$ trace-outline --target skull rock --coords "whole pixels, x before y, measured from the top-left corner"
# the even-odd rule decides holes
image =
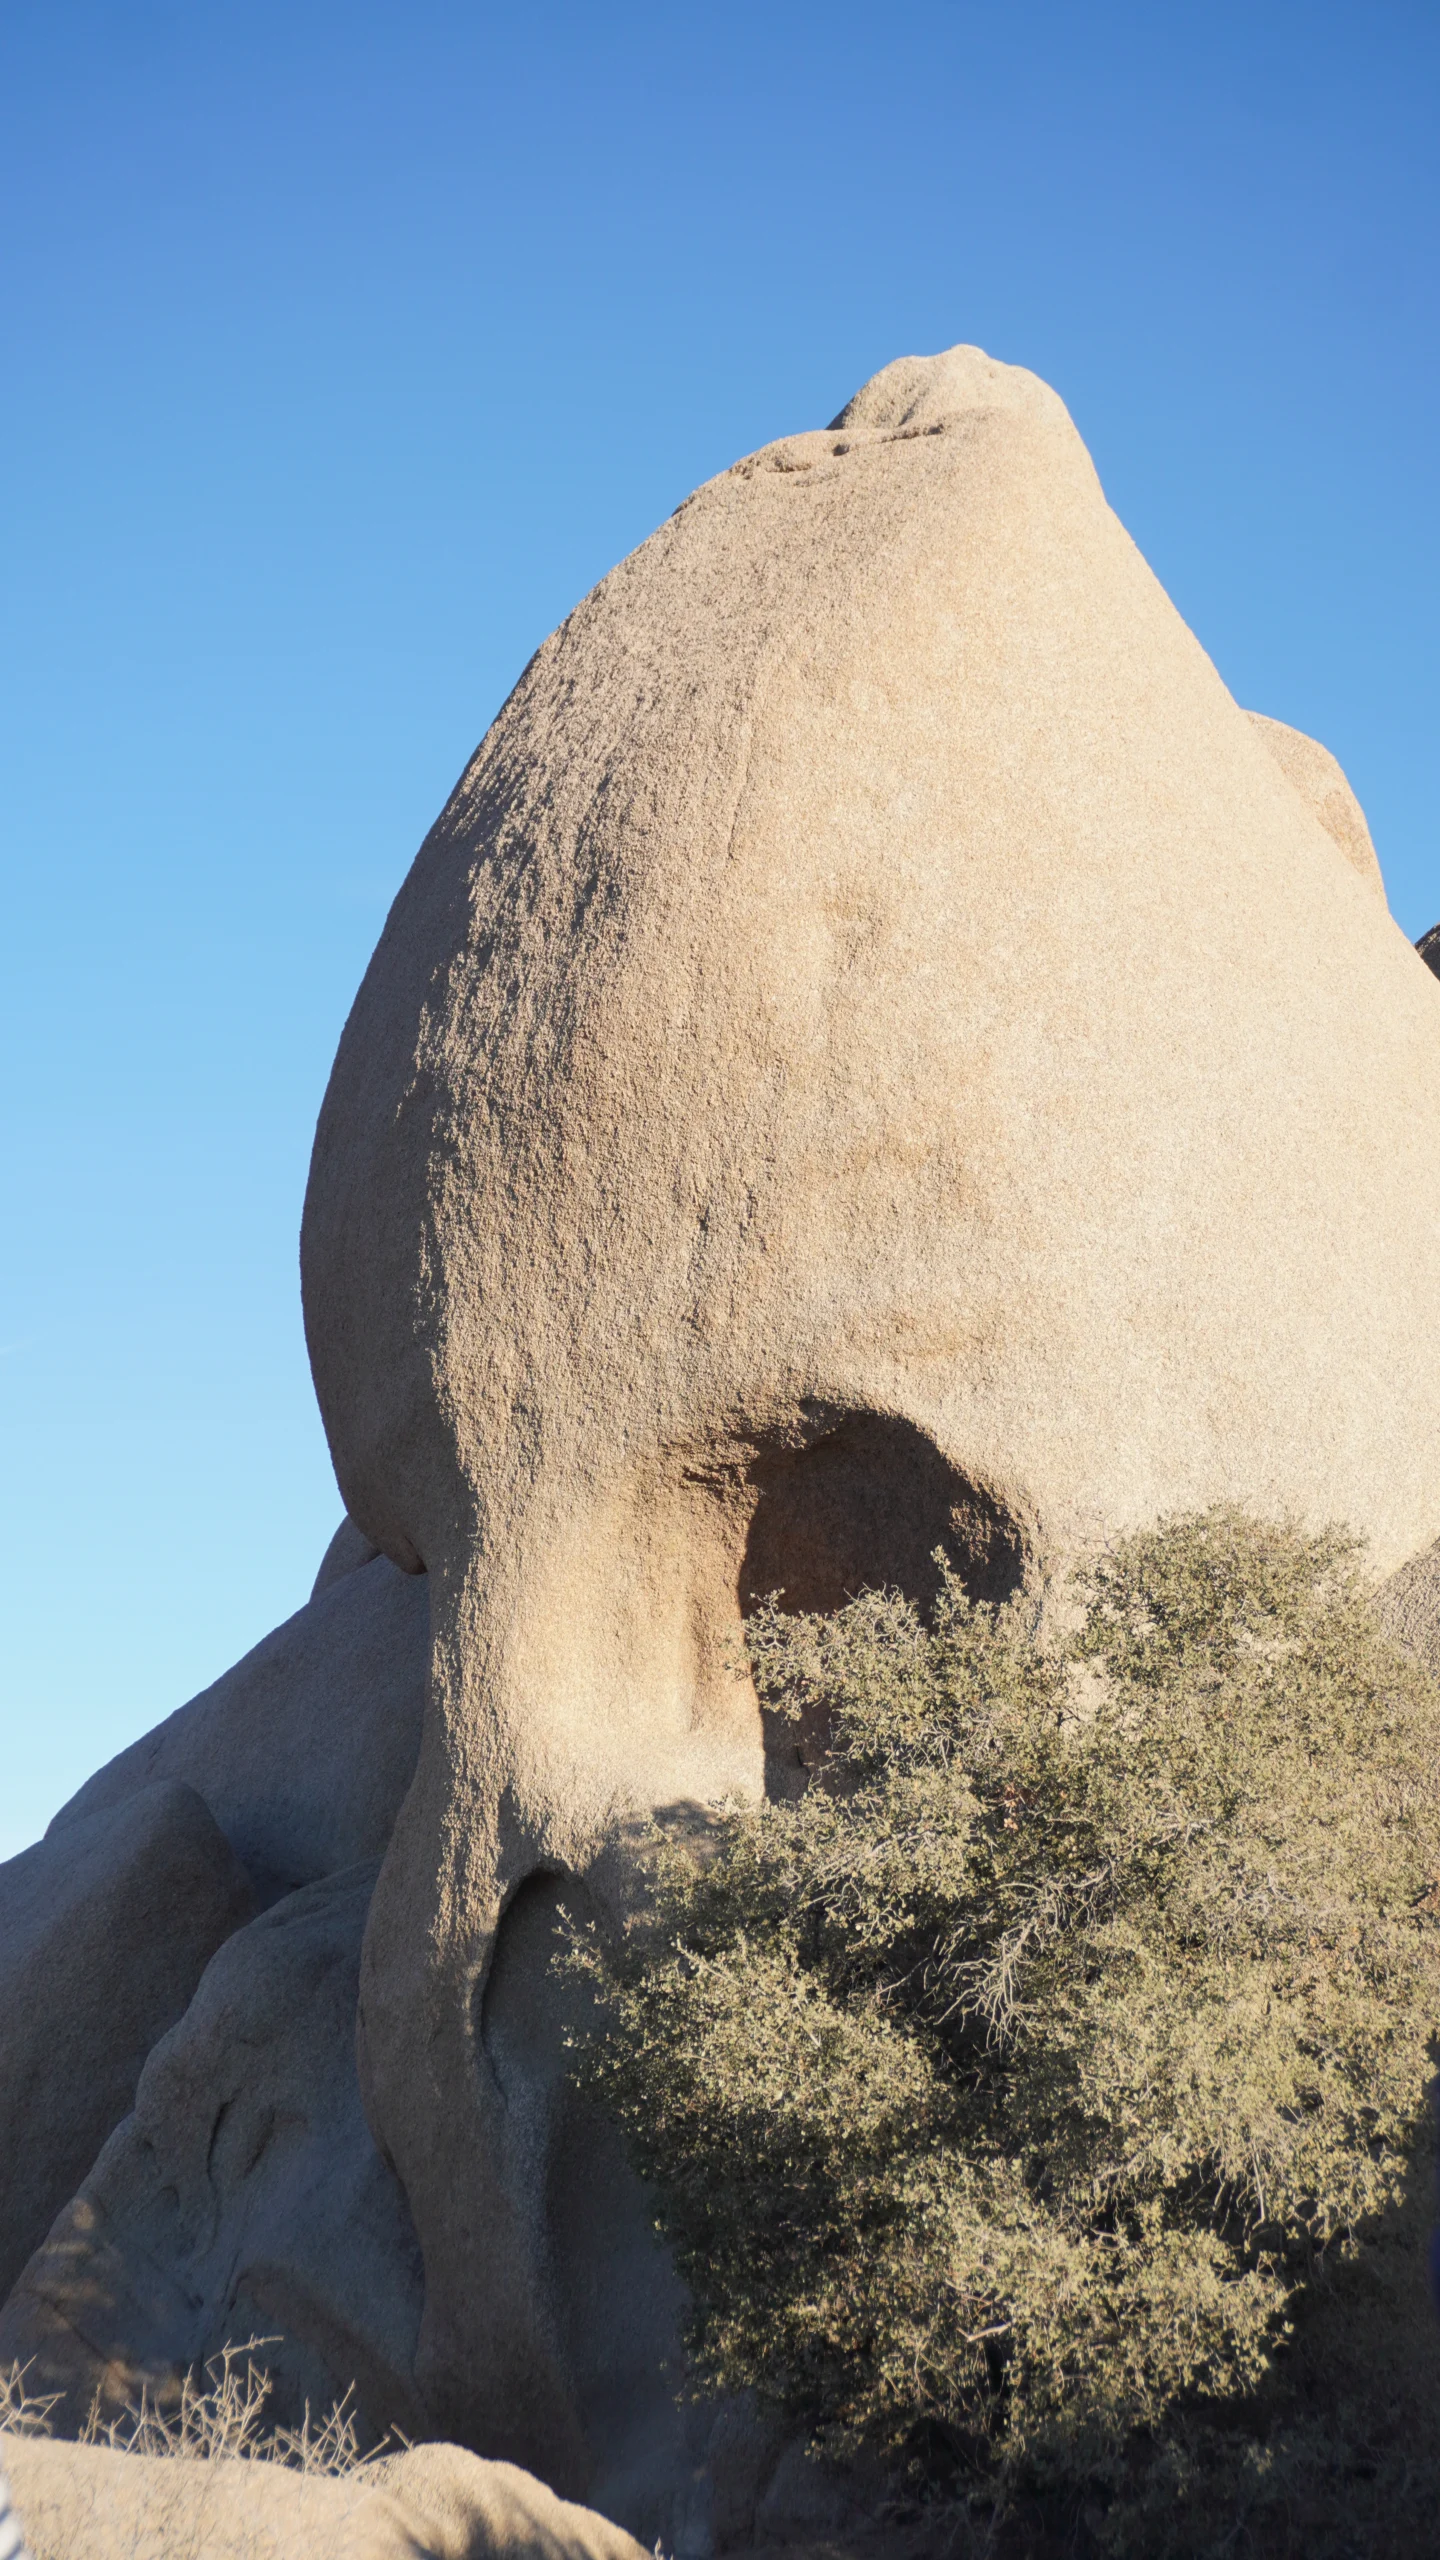
[[[366,1539],[431,1582],[432,1679],[420,1760],[372,1905],[362,1983],[360,2053],[373,2126],[406,2185],[426,2258],[421,2376],[446,2424],[572,2488],[584,2484],[554,2296],[533,2238],[504,2085],[484,2042],[484,1982],[507,1901],[534,1871],[592,1873],[622,1814],[763,1784],[760,1719],[732,1661],[748,1598],[778,1585],[794,1605],[828,1604],[865,1579],[924,1593],[937,1546],[984,1592],[1045,1581],[1106,1533],[1215,1498],[1357,1523],[1393,1568],[1440,1532],[1440,1382],[1427,1355],[1440,1317],[1440,1012],[1433,980],[1375,896],[1362,818],[1331,760],[1242,713],[1116,519],[1061,401],[1034,376],[961,348],[888,367],[825,430],[788,437],[707,484],[590,595],[534,657],[436,824],[398,897],[344,1033],[317,1134],[302,1243],[307,1323],[319,1395],[346,1504]]]

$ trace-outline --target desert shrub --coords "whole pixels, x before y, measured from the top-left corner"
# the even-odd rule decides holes
[[[622,1936],[580,1938],[571,1957],[600,1988],[605,2022],[581,2068],[622,2124],[693,2294],[695,2363],[708,2385],[753,2389],[830,2453],[997,2517],[1029,2499],[1115,2551],[1416,2551],[1435,2548],[1437,2372],[1425,2295],[1424,2235],[1430,2216],[1430,2041],[1440,2014],[1440,1698],[1416,1664],[1384,1641],[1369,1609],[1356,1542],[1211,1511],[1123,1541],[1085,1577],[1069,1645],[1042,1649],[1023,1606],[973,1604],[948,1573],[928,1623],[898,1596],[869,1592],[829,1619],[762,1611],[748,1632],[761,1701],[829,1745],[799,1801],[731,1806],[687,1836],[655,1835],[649,1908]]]

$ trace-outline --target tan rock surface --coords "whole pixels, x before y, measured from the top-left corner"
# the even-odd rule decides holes
[[[474,2054],[476,2005],[505,1896],[537,1866],[590,1867],[619,1810],[761,1784],[760,1721],[729,1666],[745,1595],[781,1583],[796,1601],[834,1599],[864,1573],[922,1590],[939,1540],[985,1590],[1046,1575],[1109,1531],[1215,1498],[1359,1523],[1389,1569],[1440,1533],[1440,1195],[1440,1015],[1425,969],[1184,625],[1111,511],[1061,401],[1034,377],[963,348],[886,369],[826,431],[789,436],[703,487],[536,654],[414,863],[347,1023],[317,1132],[302,1255],[317,1390],[349,1514],[401,1566],[429,1568],[435,1653],[424,1745],[372,1908],[363,1981],[362,2056],[370,2116],[408,2191],[427,2259],[421,2372],[445,2423],[561,2477],[576,2424],[562,2356],[545,2328],[501,2102]]]
[[[144,2062],[153,2045],[179,2019],[214,1950],[254,1911],[250,1882],[197,1792],[174,1781],[144,1785],[119,1806],[96,1809],[0,1867],[0,2302],[132,2102]]]
[[[426,2445],[345,2479],[308,2475],[264,2461],[179,2459],[5,2435],[0,2450],[33,2560],[641,2560],[640,2546],[596,2514],[559,2501],[538,2482],[508,2466],[483,2462],[451,2445]]]
[[[240,2460],[178,2460],[31,2438],[0,2437],[0,2450],[32,2560],[303,2560],[422,2560],[428,2549],[394,2504],[366,2485],[303,2476],[276,2466]]]
[[[1363,880],[1383,901],[1385,892],[1379,863],[1362,808],[1335,756],[1319,742],[1288,725],[1252,711],[1247,716],[1301,798]]]

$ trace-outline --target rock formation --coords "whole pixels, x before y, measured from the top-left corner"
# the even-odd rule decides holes
[[[349,1514],[298,1617],[89,1784],[51,1829],[48,1857],[163,1790],[193,1793],[262,1910],[191,1958],[188,2012],[79,2140],[53,2222],[0,2314],[0,2357],[36,2355],[52,2388],[118,2395],[250,2330],[274,2332],[286,2405],[354,2379],[369,2423],[440,2430],[687,2554],[776,2522],[798,2464],[733,2408],[681,2417],[672,2401],[681,2303],[634,2179],[566,2079],[570,1997],[550,1962],[565,1917],[626,1893],[633,1818],[790,1780],[734,1661],[744,1612],[760,1594],[828,1606],[867,1579],[925,1596],[942,1546],[978,1592],[1050,1594],[1077,1553],[1164,1510],[1225,1498],[1365,1529],[1417,1642],[1440,1528],[1440,1386],[1428,1356],[1440,1314],[1440,1001],[1388,913],[1363,813],[1325,748],[1237,707],[1114,517],[1060,400],[1032,376],[965,348],[888,367],[826,429],[783,439],[699,490],[539,651],[450,799],[397,900],[343,1037],[317,1135],[302,1241],[307,1325],[320,1400]]]
[[[496,2450],[553,2467],[574,2423],[508,2161],[505,2102],[477,2060],[473,2026],[506,1900],[537,1869],[594,1871],[621,1809],[763,1783],[760,1722],[729,1667],[747,1592],[782,1584],[796,1603],[833,1598],[867,1571],[921,1590],[940,1541],[983,1590],[1046,1579],[1088,1542],[1167,1508],[1218,1499],[1356,1521],[1396,1566],[1440,1531],[1440,1384],[1423,1352],[1440,1317],[1440,1016],[1431,982],[1356,862],[1363,825],[1325,753],[1241,713],[1116,520],[1060,400],[1034,377],[961,349],[887,368],[825,430],[786,438],[706,485],[539,650],[442,814],[399,895],[345,1031],[317,1133],[302,1248],[311,1360],[343,1492],[365,1534],[432,1585],[433,1685],[420,1760],[372,1905],[362,1985],[362,2077],[372,2124],[407,2189],[426,2260],[421,2383],[458,2432],[507,2412]],[[481,2224],[455,2203],[478,2173],[495,2203]]]
[[[325,1555],[311,1602],[208,1690],[100,1771],[56,1818],[46,1842],[0,1872],[0,1924],[24,1906],[18,1888],[39,1872],[51,1934],[88,1985],[88,2001],[62,1986],[69,2036],[46,2035],[43,2001],[56,1987],[18,1927],[1,1939],[16,2012],[33,2019],[31,2083],[15,2083],[36,2121],[35,2074],[52,2065],[44,2103],[71,2147],[32,2155],[17,2120],[16,2153],[47,2179],[38,2209],[23,2178],[0,2185],[18,2231],[0,2314],[0,2370],[26,2365],[30,2391],[61,2395],[55,2423],[76,2426],[96,2399],[110,2417],[145,2392],[161,2406],[219,2348],[262,2336],[275,2420],[293,2425],[350,2390],[362,2439],[428,2430],[412,2369],[423,2294],[419,2253],[402,2188],[374,2145],[361,2109],[355,2067],[356,1970],[369,1895],[418,1747],[428,1651],[428,1583],[395,1571],[347,1520]],[[559,2263],[547,2293],[577,2414],[567,2475],[653,2541],[691,2513],[695,2447],[663,2368],[678,2355],[679,2292],[614,2136],[578,2100],[567,2076],[565,2037],[575,2002],[549,1975],[558,1917],[555,1890],[540,1879],[516,1901],[483,2007],[484,2052],[506,2095],[537,2268]],[[59,1884],[96,1840],[153,1841],[155,1805],[186,1804],[239,1893],[130,2057],[128,2080],[97,2116],[74,2093],[97,2075],[90,2045],[126,1983],[168,1982],[189,1951],[183,1900],[170,1939],[153,1893],[176,1894],[173,1864],[152,1869],[148,1930],[80,1929]],[[133,1859],[120,1858],[123,1881],[138,1890]]]

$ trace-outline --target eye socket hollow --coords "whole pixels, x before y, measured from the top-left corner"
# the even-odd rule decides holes
[[[824,1437],[804,1448],[767,1448],[758,1452],[751,1471],[756,1497],[740,1571],[739,1598],[744,1615],[774,1596],[785,1612],[833,1611],[863,1588],[891,1587],[927,1610],[939,1587],[936,1549],[948,1557],[971,1597],[997,1602],[1011,1595],[1024,1579],[1025,1551],[1019,1524],[994,1494],[957,1469],[917,1426],[899,1417],[861,1412],[845,1416]]]

